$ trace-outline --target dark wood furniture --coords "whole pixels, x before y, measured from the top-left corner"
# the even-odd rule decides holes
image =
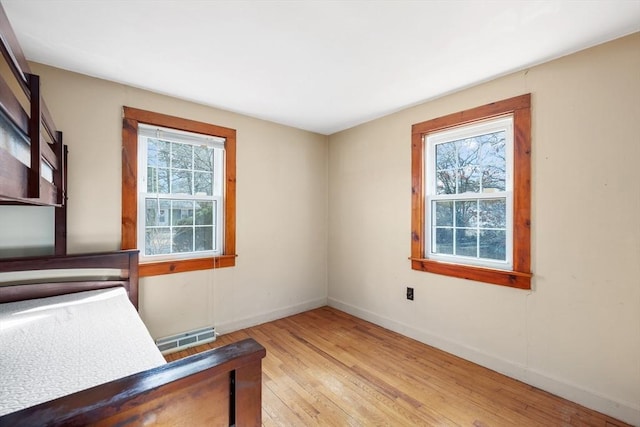
[[[63,142],[62,132],[58,131],[54,124],[48,109],[40,94],[40,77],[32,73],[2,6],[0,6],[0,49],[3,59],[0,64],[0,132],[8,134],[7,138],[28,146],[28,161],[21,161],[5,149],[0,148],[0,204],[34,205],[55,206],[55,254],[66,254],[67,191],[66,187],[67,175],[66,165],[67,159],[67,147]],[[52,172],[50,177],[43,176],[43,166]]]
[[[105,425],[133,426],[150,424],[169,425],[221,425],[256,426],[261,424],[261,363],[266,354],[265,348],[251,338],[218,348],[47,402],[0,417],[0,426],[46,426]],[[18,301],[35,297],[50,296],[114,286],[125,286],[133,304],[137,306],[138,284],[138,250],[106,253],[40,257],[0,260],[0,272],[72,269],[120,269],[120,275],[99,280],[46,280],[33,284],[23,284],[0,287],[0,301]]]

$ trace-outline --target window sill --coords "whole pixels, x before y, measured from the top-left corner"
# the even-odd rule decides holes
[[[218,268],[222,268],[235,266],[235,260],[238,255],[223,255],[215,257],[209,257],[192,259],[139,263],[139,276],[143,277],[177,273]]]
[[[415,270],[461,278],[487,283],[505,286],[522,289],[531,289],[531,281],[532,273],[513,271],[499,270],[482,267],[454,264],[418,258],[411,258],[412,269]]]

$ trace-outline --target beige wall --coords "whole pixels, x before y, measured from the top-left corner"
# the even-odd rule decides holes
[[[123,105],[194,119],[237,129],[237,262],[236,267],[211,271],[200,271],[141,279],[141,316],[155,338],[213,324],[222,332],[265,321],[326,304],[327,290],[327,137],[219,110],[161,95],[33,63],[34,72],[41,75],[44,96],[56,124],[64,133],[65,142],[69,145],[69,195],[68,244],[70,253],[120,249],[121,179],[121,117]]]
[[[640,33],[438,99],[330,136],[329,157],[329,304],[587,405],[640,425],[640,184],[638,163],[640,158]],[[410,270],[410,138],[411,124],[529,92],[533,102],[532,252],[533,290],[522,291]],[[415,302],[405,300],[405,286],[415,287]]]
[[[0,206],[0,258],[46,255],[54,254],[54,211],[53,207],[17,206]]]

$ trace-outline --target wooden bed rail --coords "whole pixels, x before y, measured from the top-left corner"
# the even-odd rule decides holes
[[[195,355],[146,371],[0,417],[0,426],[82,426],[87,425],[112,426],[166,425],[171,426],[261,426],[261,362],[267,351],[253,339],[247,339],[242,341]]]

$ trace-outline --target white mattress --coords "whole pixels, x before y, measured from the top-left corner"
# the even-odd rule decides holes
[[[33,300],[0,304],[0,415],[8,413],[158,366],[166,363],[122,287]]]

